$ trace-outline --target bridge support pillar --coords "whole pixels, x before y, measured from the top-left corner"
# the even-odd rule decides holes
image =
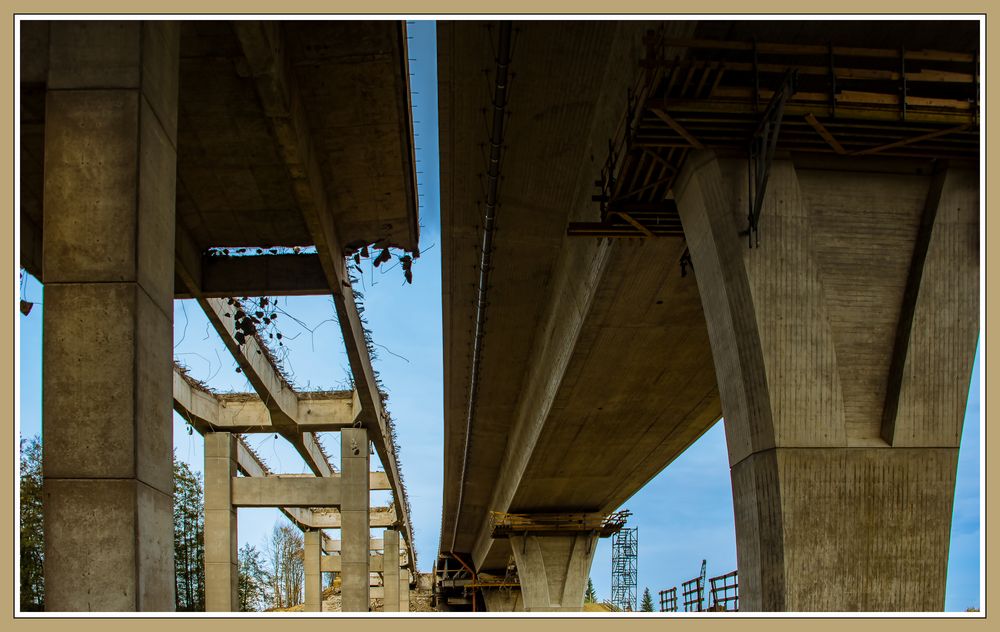
[[[383,611],[388,612],[399,612],[400,594],[399,542],[399,531],[392,529],[386,529],[383,534],[383,584],[384,588]]]
[[[369,446],[367,432],[364,428],[345,428],[341,432],[342,471],[341,475],[342,485],[342,551],[342,612],[368,612],[370,607],[369,592],[370,577],[369,572],[370,527],[369,516]]]
[[[305,594],[303,610],[307,612],[322,612],[322,583],[321,560],[321,545],[322,531],[318,529],[309,529],[304,532],[304,568]]]
[[[205,468],[204,472],[205,552],[205,607],[208,612],[239,612],[238,585],[238,529],[237,510],[232,504],[232,482],[237,474],[237,440],[234,434],[222,432],[204,434]]]
[[[43,362],[45,573],[46,610],[53,611],[174,611],[173,565],[171,371],[178,59],[179,32],[176,24],[165,22],[129,22],[53,21],[50,26],[45,129],[43,272],[45,287]]]
[[[520,587],[504,587],[502,588],[484,588],[481,590],[485,603],[487,611],[492,612],[520,612],[525,610]]]
[[[978,331],[978,184],[976,174],[940,165],[925,170],[865,171],[856,158],[835,168],[803,168],[785,160],[774,161],[759,225],[759,246],[751,248],[740,233],[747,225],[747,161],[718,159],[708,151],[691,155],[674,189],[704,308],[720,392],[732,473],[742,610],[787,611],[918,611],[943,609],[957,455]]]
[[[597,540],[597,534],[584,533],[560,535],[510,535],[510,542],[519,576],[524,611],[582,611],[584,594]]]
[[[410,588],[410,576],[409,569],[401,567],[399,575],[399,612],[409,612]]]

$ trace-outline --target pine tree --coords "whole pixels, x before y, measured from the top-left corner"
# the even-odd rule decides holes
[[[239,599],[240,611],[246,612],[259,611],[266,607],[270,602],[268,591],[269,586],[268,577],[263,565],[262,555],[254,546],[247,543],[238,551],[239,575]]]
[[[585,595],[584,602],[587,603],[596,603],[597,599],[596,592],[593,585],[592,579],[588,577],[588,584]]]
[[[174,563],[175,567],[176,611],[205,611],[204,536],[204,514],[203,491],[201,475],[194,473],[187,464],[178,460],[175,454],[174,461]]]
[[[640,611],[645,612],[653,612],[653,603],[650,591],[648,587],[646,587],[643,594]]]
[[[22,611],[44,611],[44,543],[42,501],[42,448],[40,440],[37,436],[28,440],[20,439],[20,585],[20,607]]]

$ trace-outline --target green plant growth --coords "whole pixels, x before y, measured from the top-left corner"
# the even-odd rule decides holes
[[[44,544],[42,502],[42,448],[40,440],[37,436],[27,440],[20,439],[20,560],[20,608],[23,612],[44,610]]]
[[[596,603],[597,599],[596,592],[593,585],[592,579],[588,577],[588,583],[584,599],[584,603]]]
[[[644,591],[640,607],[640,611],[645,612],[653,612],[653,602],[650,591],[647,586]]]
[[[175,607],[178,612],[205,611],[204,535],[204,512],[202,476],[196,473],[185,463],[174,456],[174,496],[173,501],[175,589]]]

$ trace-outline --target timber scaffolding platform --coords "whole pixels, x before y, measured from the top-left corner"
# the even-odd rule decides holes
[[[642,238],[684,235],[671,189],[691,150],[706,149],[750,156],[755,140],[773,141],[768,152],[796,152],[842,156],[880,156],[925,159],[977,159],[979,155],[980,83],[979,54],[928,50],[906,50],[712,40],[672,39],[652,31],[646,38],[646,53],[635,88],[628,93],[626,113],[609,145],[609,155],[595,184],[601,191],[592,199],[600,204],[600,222],[570,222],[566,234],[581,237]]]
[[[490,512],[491,537],[496,538],[504,538],[514,535],[528,533],[535,535],[554,534],[563,534],[571,532],[597,533],[602,537],[608,537],[622,529],[629,514],[628,510],[607,515],[579,513],[569,514],[517,514],[498,512]]]

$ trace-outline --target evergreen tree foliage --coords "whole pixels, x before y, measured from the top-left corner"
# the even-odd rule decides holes
[[[203,489],[201,475],[192,471],[187,464],[177,459],[175,454],[174,459],[174,496],[173,501],[174,539],[175,593],[177,611],[205,611],[204,514]]]
[[[263,555],[252,545],[247,543],[238,551],[239,587],[239,601],[240,611],[247,612],[260,611],[266,608],[272,602],[269,593],[269,578],[264,566]]]
[[[585,603],[596,603],[597,599],[596,592],[593,585],[592,579],[588,577],[588,584],[585,595],[584,599]]]
[[[644,591],[641,603],[640,611],[645,612],[654,612],[653,603],[650,591],[647,586]]]
[[[42,501],[42,445],[38,436],[27,440],[20,438],[20,561],[20,608],[23,612],[44,610],[44,543]]]

